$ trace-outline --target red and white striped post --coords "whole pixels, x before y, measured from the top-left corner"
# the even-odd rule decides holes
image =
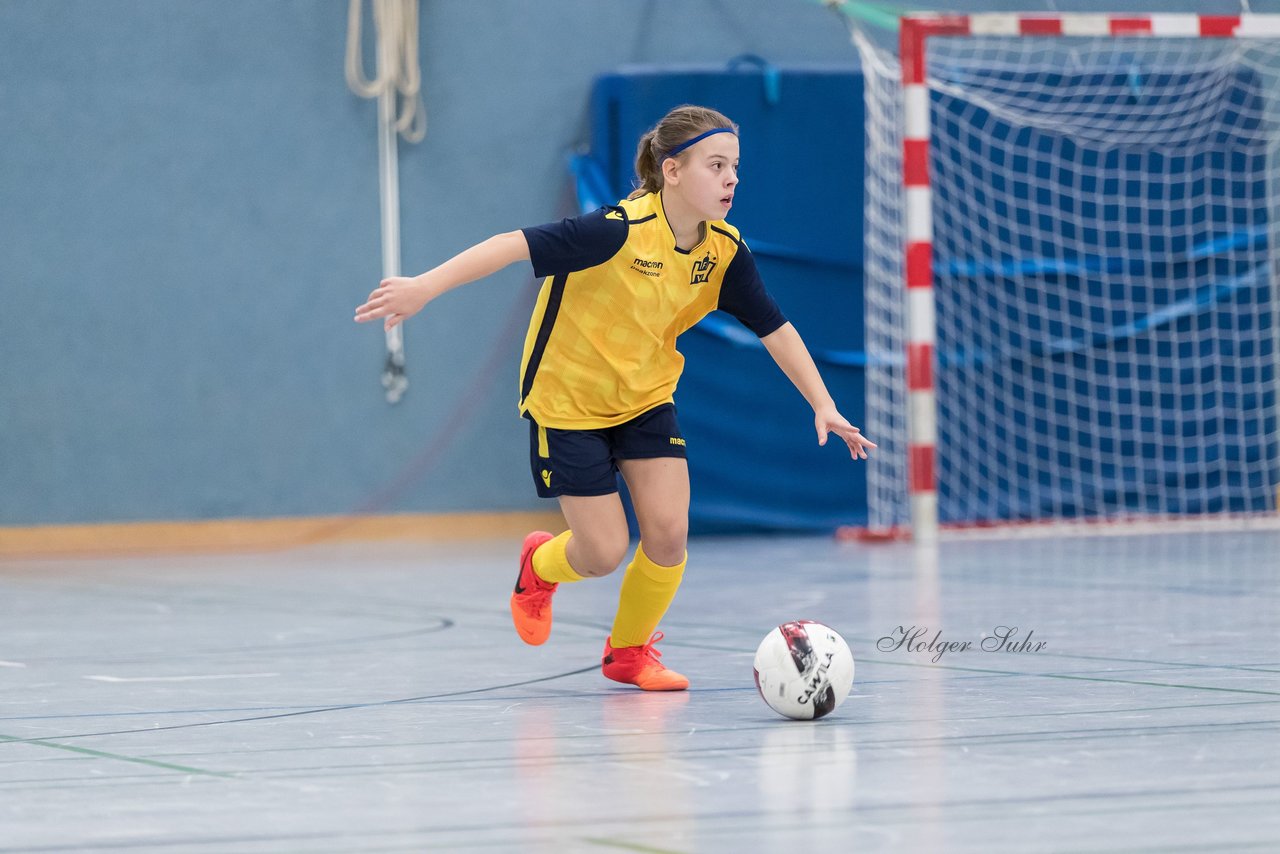
[[[912,535],[917,541],[935,541],[939,527],[936,470],[937,400],[933,378],[936,336],[932,225],[932,196],[929,171],[930,107],[927,83],[927,39],[934,36],[1104,36],[1203,37],[1280,37],[1280,14],[1207,15],[1185,14],[1056,14],[983,13],[970,15],[927,14],[903,16],[900,28],[900,52],[903,107],[903,174],[906,225],[904,271],[906,290],[906,380],[908,395],[908,470]]]
[[[904,124],[903,143],[903,173],[906,225],[904,270],[906,290],[906,377],[908,396],[908,470],[912,535],[917,541],[932,542],[938,533],[938,508],[935,466],[937,435],[937,409],[933,367],[936,332],[932,253],[932,201],[929,170],[930,106],[926,82],[925,39],[932,35],[967,33],[967,19],[963,16],[904,17],[900,31],[900,46]]]

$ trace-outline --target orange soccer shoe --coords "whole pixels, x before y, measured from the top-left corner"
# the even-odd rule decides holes
[[[664,637],[663,633],[656,632],[644,646],[613,648],[610,643],[611,638],[606,639],[602,663],[602,671],[605,677],[618,682],[635,685],[646,691],[679,691],[688,689],[689,681],[686,677],[667,668],[659,662],[661,655],[653,646]]]
[[[551,630],[552,618],[551,599],[558,585],[544,581],[535,574],[533,567],[533,554],[540,545],[554,538],[552,534],[536,530],[525,537],[521,553],[519,574],[509,603],[515,628],[522,640],[529,645],[541,645],[548,639]]]

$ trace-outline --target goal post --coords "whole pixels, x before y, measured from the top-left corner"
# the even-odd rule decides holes
[[[1280,484],[1280,427],[1277,423],[1277,292],[1280,227],[1280,15],[1106,14],[1021,14],[913,15],[901,18],[897,57],[856,31],[867,87],[866,234],[867,432],[882,448],[868,475],[871,530],[910,530],[916,539],[933,540],[942,526],[1274,516]]]

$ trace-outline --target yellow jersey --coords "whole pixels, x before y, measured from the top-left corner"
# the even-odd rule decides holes
[[[661,193],[650,193],[585,215],[522,230],[528,243],[535,274],[544,278],[525,339],[521,369],[520,412],[544,426],[559,429],[594,429],[618,425],[672,399],[685,361],[676,348],[676,338],[713,310],[725,310],[762,338],[787,322],[765,289],[750,252],[735,228],[724,221],[706,222],[702,241],[689,251],[678,248],[662,207]]]

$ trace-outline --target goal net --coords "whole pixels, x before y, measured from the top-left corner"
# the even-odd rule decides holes
[[[872,529],[914,525],[921,535],[934,526],[1276,513],[1280,473],[1280,431],[1277,424],[1277,239],[1280,235],[1280,25],[1256,15],[1248,38],[1239,20],[1175,15],[1116,21],[1103,16],[1045,18],[976,15],[904,21],[899,55],[856,35],[866,77],[866,233],[867,434],[881,446],[868,478]]]

